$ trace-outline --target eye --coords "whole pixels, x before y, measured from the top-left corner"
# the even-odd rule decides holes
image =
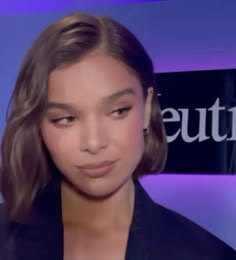
[[[125,107],[119,108],[113,111],[112,110],[112,115],[114,115],[116,119],[117,118],[121,118],[125,117],[132,108],[132,106],[129,106]]]
[[[59,117],[50,119],[50,121],[54,124],[64,126],[70,125],[74,122],[76,118],[73,116],[62,116],[64,117]]]

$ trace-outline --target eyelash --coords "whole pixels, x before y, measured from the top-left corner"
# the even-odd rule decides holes
[[[66,125],[72,123],[73,123],[76,117],[74,116],[64,116],[62,117],[50,119],[50,123],[51,122],[54,124],[62,125]],[[117,113],[120,115],[116,116],[117,119],[124,118],[128,112],[132,109],[132,106],[126,106],[128,107],[123,107],[112,111],[111,114]],[[63,120],[65,120],[68,122],[64,123],[60,122]]]
[[[132,106],[126,106],[128,107],[123,107],[115,110],[111,112],[113,113],[112,114],[119,112],[123,112],[121,113],[124,114],[125,111],[125,115],[118,116],[118,118],[121,118],[125,117],[128,112],[132,109]]]
[[[75,117],[73,116],[64,116],[62,117],[50,119],[50,123],[51,122],[55,124],[60,124],[60,121],[65,120],[70,121],[66,123],[72,123],[70,122],[74,121]]]

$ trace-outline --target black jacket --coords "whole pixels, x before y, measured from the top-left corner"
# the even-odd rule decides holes
[[[125,260],[227,260],[236,260],[236,252],[224,243],[197,225],[180,215],[153,202],[138,182],[135,182],[135,203],[133,219],[130,229]],[[60,186],[55,184],[50,186],[38,199],[32,215],[27,222],[21,223],[9,222],[4,209],[4,205],[1,205],[0,212],[0,260],[63,260],[63,230],[61,213]]]

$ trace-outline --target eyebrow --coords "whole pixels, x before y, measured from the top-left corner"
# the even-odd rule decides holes
[[[103,101],[104,103],[108,103],[113,101],[123,96],[130,95],[131,95],[135,96],[136,94],[135,90],[132,88],[127,88],[112,94],[103,98],[104,99]],[[76,111],[75,110],[74,106],[70,104],[57,102],[49,101],[46,106],[46,110],[53,109],[51,108],[56,108],[66,110]]]

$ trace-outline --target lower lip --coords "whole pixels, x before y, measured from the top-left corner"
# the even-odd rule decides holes
[[[115,162],[112,163],[105,166],[91,169],[80,168],[81,173],[87,175],[91,177],[101,177],[108,174],[113,168],[115,163]]]

